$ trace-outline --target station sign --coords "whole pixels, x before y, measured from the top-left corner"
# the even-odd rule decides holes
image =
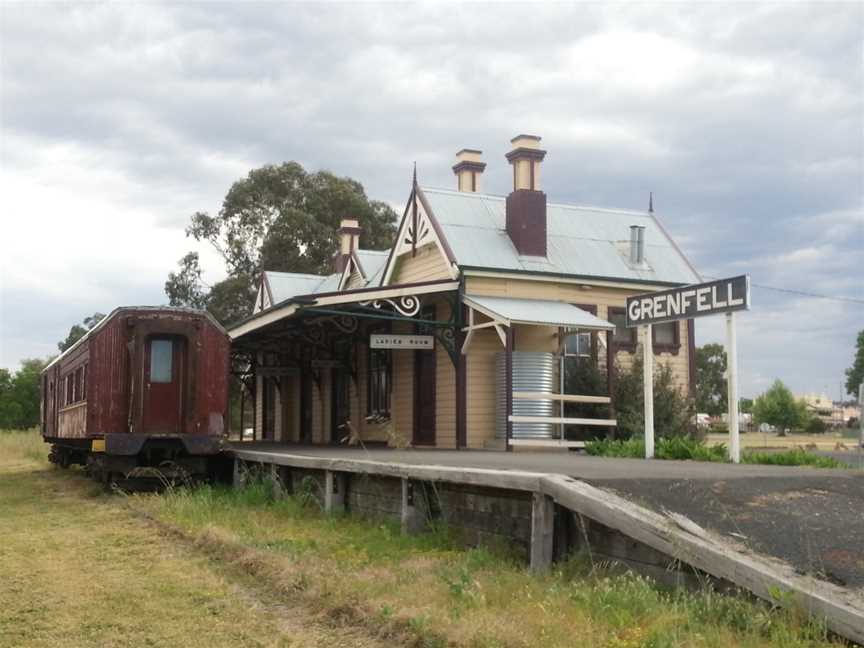
[[[750,285],[749,274],[735,277],[629,297],[626,301],[626,327],[631,327],[690,319],[702,316],[750,309]]]
[[[386,334],[370,334],[370,348],[375,349],[398,349],[429,350],[434,349],[434,340],[433,336],[427,335]]]

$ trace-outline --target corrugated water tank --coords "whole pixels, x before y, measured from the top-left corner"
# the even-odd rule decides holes
[[[555,354],[540,352],[512,352],[513,391],[557,393],[556,383],[557,363]],[[496,437],[502,439],[506,438],[506,353],[497,353],[496,358]],[[555,412],[555,400],[519,400],[513,399],[513,416],[558,416]],[[554,424],[544,423],[513,423],[513,439],[540,439],[557,438],[557,429]]]

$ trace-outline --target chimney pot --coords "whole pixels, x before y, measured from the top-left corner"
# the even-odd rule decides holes
[[[541,137],[533,135],[521,134],[511,139],[512,149],[506,156],[513,168],[513,190],[525,189],[535,191],[540,191],[540,166],[546,154],[545,150],[540,149],[539,145]]]
[[[336,272],[342,272],[347,264],[350,257],[354,250],[358,249],[359,245],[359,237],[362,231],[358,220],[349,218],[341,220],[340,227],[337,231],[339,238],[339,250],[334,258],[334,266]]]
[[[482,162],[482,151],[474,149],[469,149],[465,148],[456,153],[456,163],[452,168],[454,173],[457,177],[457,190],[461,192],[476,192],[480,191],[480,177],[485,169],[486,164]]]

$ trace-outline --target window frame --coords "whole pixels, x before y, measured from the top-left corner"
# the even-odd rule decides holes
[[[563,334],[561,353],[566,357],[573,357],[577,358],[577,362],[584,360],[587,356],[581,356],[578,354],[567,354],[567,339],[572,336],[585,335],[590,335],[590,351],[587,357],[589,358],[591,363],[596,367],[599,361],[597,331],[585,331],[579,332],[577,328],[574,332]],[[597,317],[598,307],[596,304],[572,303],[570,304]]]
[[[383,420],[390,420],[392,415],[393,371],[393,351],[389,349],[372,349],[368,342],[368,336],[377,333],[388,334],[391,330],[391,326],[387,323],[371,326],[367,330],[366,383],[366,418],[374,417]],[[384,393],[380,393],[380,376],[383,372],[386,389]],[[380,407],[383,398],[384,408]],[[379,362],[382,357],[384,362]],[[377,359],[374,363],[373,358]]]
[[[81,402],[83,399],[82,393],[83,385],[83,364],[74,370],[74,392],[73,396],[74,402]]]
[[[175,375],[174,358],[176,342],[174,338],[166,337],[154,337],[150,339],[149,376],[149,382],[152,384],[170,384],[174,382]],[[154,372],[154,362],[157,358],[156,352],[157,344],[167,344],[169,352],[167,355],[162,355],[157,359],[167,362],[167,381],[163,376],[165,367],[159,367],[160,372],[157,376]]]
[[[629,353],[635,353],[638,340],[636,327],[629,328],[623,327],[629,334],[630,340],[626,342],[617,340],[613,330],[612,343],[615,351],[625,351]],[[626,324],[626,307],[620,307],[610,306],[607,310],[607,317],[611,323],[612,316],[621,316]]]
[[[680,339],[680,321],[673,321],[652,325],[652,346],[654,354],[665,353],[670,353],[673,355],[678,355],[681,346]],[[657,342],[657,327],[668,324],[672,325],[673,333],[673,340],[671,344]]]

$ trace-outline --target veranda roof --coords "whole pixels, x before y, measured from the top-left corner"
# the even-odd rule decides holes
[[[615,325],[573,305],[557,301],[464,295],[463,300],[469,306],[506,326],[513,324],[547,325],[586,330],[615,330]]]

